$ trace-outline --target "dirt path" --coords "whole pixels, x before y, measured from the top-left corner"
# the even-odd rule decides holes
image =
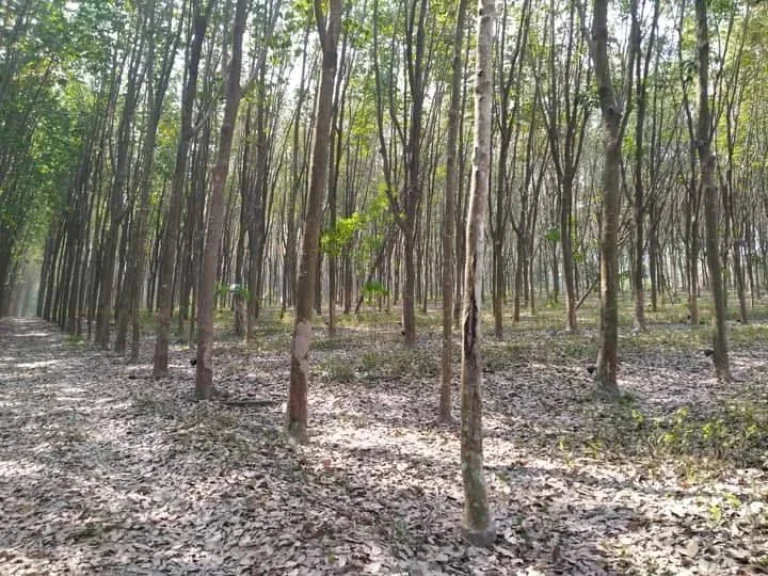
[[[621,410],[591,401],[584,368],[522,363],[486,374],[486,464],[489,490],[499,529],[497,545],[488,551],[465,546],[460,539],[461,494],[457,429],[434,425],[435,376],[356,377],[342,384],[324,372],[334,362],[352,365],[376,346],[351,337],[351,349],[318,351],[313,363],[319,367],[311,393],[312,445],[298,451],[285,444],[280,431],[287,373],[284,353],[225,345],[217,356],[217,382],[242,404],[194,403],[190,397],[192,374],[183,351],[173,353],[174,379],[158,382],[148,378],[150,365],[130,366],[114,355],[93,351],[37,320],[0,321],[0,574],[710,574],[715,575],[759,573],[768,563],[768,488],[759,457],[768,422],[762,410],[723,421],[737,432],[757,437],[750,445],[728,445],[728,435],[711,450],[704,430],[719,418],[716,404],[765,390],[767,354],[753,352],[733,355],[744,381],[726,389],[710,381],[705,363],[672,355],[646,355],[624,363],[622,384],[630,393]],[[693,457],[723,460],[717,472],[704,472],[687,463]],[[715,410],[681,418],[679,410],[686,403]],[[652,443],[670,442],[663,458],[653,459]]]

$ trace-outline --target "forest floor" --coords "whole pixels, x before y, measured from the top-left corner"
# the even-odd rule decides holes
[[[172,353],[172,377],[158,382],[150,378],[152,339],[146,338],[142,364],[131,365],[118,355],[98,351],[38,320],[20,319],[0,321],[0,574],[627,574],[768,574],[768,323],[729,324],[734,382],[725,386],[714,379],[711,360],[702,353],[709,330],[652,317],[648,333],[634,334],[624,325],[621,343],[621,400],[611,403],[595,399],[586,365],[593,361],[596,343],[594,325],[585,324],[579,336],[556,332],[562,312],[546,312],[507,328],[505,340],[485,339],[484,419],[486,480],[498,530],[496,545],[486,550],[465,545],[459,532],[462,504],[458,427],[435,424],[440,314],[420,318],[418,351],[402,349],[396,317],[370,314],[361,320],[344,319],[337,338],[328,339],[320,322],[314,343],[310,411],[311,444],[293,448],[281,434],[288,377],[289,324],[274,317],[260,323],[255,342],[247,345],[232,338],[223,324],[215,361],[215,382],[228,395],[225,401],[193,402],[190,351],[179,343]],[[456,390],[453,414],[460,414]]]

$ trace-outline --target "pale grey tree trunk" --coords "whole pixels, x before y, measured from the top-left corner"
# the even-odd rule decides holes
[[[493,47],[495,16],[495,0],[479,0],[475,84],[475,156],[467,222],[463,317],[461,432],[461,464],[465,498],[463,528],[464,537],[473,545],[490,546],[495,541],[496,529],[488,504],[483,469],[482,398],[482,371],[479,345],[481,337],[480,322],[481,291],[484,245],[484,228],[488,198],[491,144],[493,86]]]
[[[451,422],[452,354],[452,336],[454,248],[456,200],[456,191],[458,184],[457,146],[462,98],[462,87],[463,65],[462,51],[466,16],[467,0],[459,0],[456,25],[454,37],[448,135],[446,158],[445,213],[442,241],[443,256],[442,269],[442,293],[443,317],[441,372],[441,387],[439,407],[439,419],[443,422]]]

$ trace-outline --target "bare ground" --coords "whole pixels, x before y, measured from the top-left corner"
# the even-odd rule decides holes
[[[766,471],[768,427],[768,355],[764,327],[743,327],[732,358],[737,382],[727,385],[714,382],[711,365],[684,327],[655,327],[658,337],[640,337],[625,346],[620,385],[627,394],[614,404],[594,400],[585,364],[592,355],[590,335],[566,336],[539,330],[517,331],[508,342],[487,345],[485,389],[486,477],[499,535],[495,547],[485,550],[464,545],[459,532],[462,505],[457,428],[435,425],[437,334],[425,336],[417,352],[398,352],[397,329],[344,329],[336,340],[318,339],[310,403],[311,446],[291,448],[280,433],[288,367],[286,331],[264,332],[252,348],[227,339],[217,351],[216,380],[228,400],[198,404],[190,399],[194,373],[182,348],[173,352],[173,379],[153,381],[150,364],[129,365],[119,356],[92,350],[39,320],[0,321],[0,574],[710,574],[715,575],[768,573],[768,487]]]

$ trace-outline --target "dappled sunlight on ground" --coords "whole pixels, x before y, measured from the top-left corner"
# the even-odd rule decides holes
[[[193,375],[186,346],[173,346],[169,380],[151,379],[151,339],[143,343],[144,364],[128,365],[121,358],[69,342],[52,327],[34,320],[0,322],[0,339],[6,355],[0,365],[0,491],[5,522],[0,523],[0,566],[12,566],[10,573],[269,574],[303,573],[458,574],[735,574],[756,570],[768,547],[768,485],[760,457],[766,455],[768,358],[765,343],[733,347],[734,384],[722,385],[715,381],[710,361],[693,346],[670,346],[676,338],[664,332],[662,345],[648,335],[624,339],[620,383],[624,395],[614,404],[595,399],[586,364],[592,360],[593,335],[570,336],[537,329],[511,330],[503,342],[487,341],[484,406],[486,480],[500,535],[494,547],[483,551],[462,543],[459,530],[463,503],[459,457],[459,425],[437,424],[439,335],[422,334],[417,351],[402,351],[395,319],[379,326],[343,325],[333,340],[317,329],[309,400],[311,445],[295,449],[281,433],[288,368],[284,323],[266,326],[253,348],[230,339],[215,351],[216,382],[228,395],[223,402],[196,403],[191,400]],[[456,362],[453,414],[459,416],[458,366]]]

